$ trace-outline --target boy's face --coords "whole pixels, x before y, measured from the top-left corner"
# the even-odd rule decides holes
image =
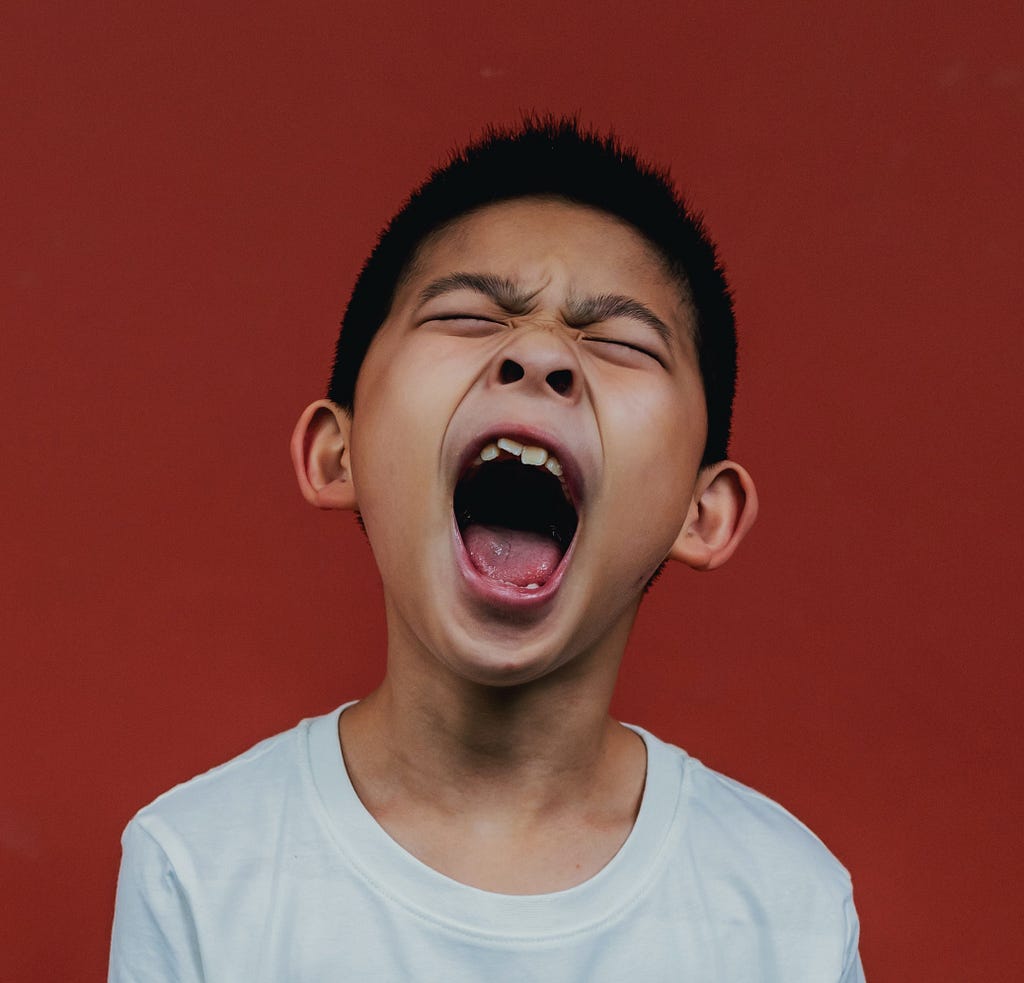
[[[644,587],[697,509],[692,501],[706,434],[704,395],[691,333],[692,311],[658,255],[630,226],[600,211],[559,201],[524,199],[489,206],[453,222],[423,245],[360,369],[349,441],[352,485],[383,580],[391,651],[414,652],[467,679],[496,686],[534,680],[573,660],[621,653]]]

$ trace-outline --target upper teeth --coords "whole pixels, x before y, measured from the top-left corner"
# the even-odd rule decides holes
[[[555,477],[561,477],[563,472],[562,467],[556,456],[544,448],[539,446],[525,445],[508,437],[501,437],[494,442],[486,444],[481,450],[477,459],[477,464],[493,460],[503,451],[519,458],[522,464],[537,466],[545,466]]]

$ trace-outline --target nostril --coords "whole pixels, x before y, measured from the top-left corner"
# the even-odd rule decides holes
[[[516,362],[510,359],[505,359],[502,364],[499,371],[500,380],[502,384],[507,384],[518,381],[524,377],[525,373],[524,369]]]
[[[569,370],[558,370],[552,372],[547,375],[546,380],[548,384],[557,394],[562,395],[566,394],[571,388],[573,380],[572,372]]]

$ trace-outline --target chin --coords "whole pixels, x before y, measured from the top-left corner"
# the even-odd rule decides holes
[[[479,646],[474,646],[472,650],[464,650],[444,659],[444,663],[453,674],[468,682],[485,687],[498,689],[516,687],[535,682],[557,671],[569,660],[562,649],[536,645],[527,647],[521,637],[517,639],[506,639],[491,645],[483,652]]]

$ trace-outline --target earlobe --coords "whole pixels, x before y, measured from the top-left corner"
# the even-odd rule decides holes
[[[291,439],[291,455],[300,490],[307,501],[321,509],[357,509],[356,495],[351,474],[349,445],[350,415],[330,400],[322,399],[311,404],[304,410],[297,423]]]
[[[699,476],[685,524],[669,553],[670,558],[680,561],[697,570],[712,570],[724,564],[739,545],[756,518],[758,507],[757,493],[752,479],[745,469],[731,461],[722,461],[705,468]]]

